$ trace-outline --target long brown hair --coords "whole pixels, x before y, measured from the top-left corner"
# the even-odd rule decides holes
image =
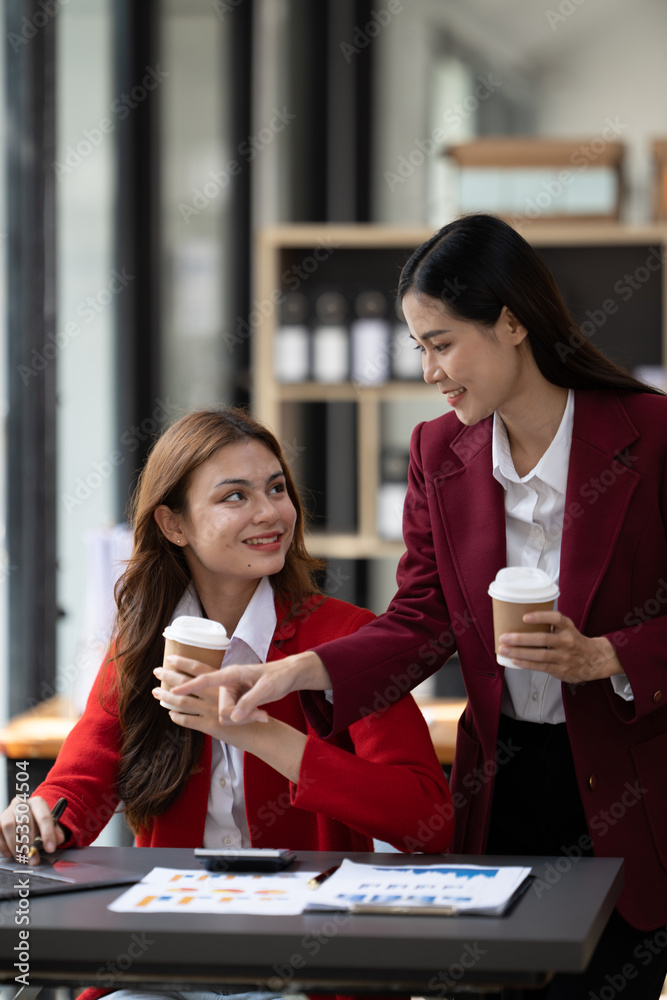
[[[261,442],[276,456],[284,472],[287,492],[297,512],[294,534],[282,570],[269,578],[279,603],[289,615],[295,614],[309,596],[320,592],[314,576],[324,565],[308,555],[304,540],[304,515],[297,490],[276,437],[242,410],[228,407],[199,410],[182,417],[161,436],[148,457],[130,505],[130,519],[134,534],[133,553],[115,589],[117,613],[112,642],[116,679],[114,690],[122,733],[118,788],[129,824],[136,834],[171,806],[198,765],[204,734],[177,726],[150,693],[157,683],[152,671],[162,661],[163,643],[162,633],[192,578],[182,550],[165,538],[154,518],[155,509],[164,504],[177,514],[187,514],[187,495],[193,472],[222,448],[251,438]]]

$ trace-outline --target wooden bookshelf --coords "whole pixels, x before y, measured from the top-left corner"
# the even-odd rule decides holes
[[[320,529],[309,536],[309,549],[314,555],[344,559],[362,559],[398,556],[403,550],[402,543],[379,539],[376,528],[376,500],[379,484],[379,457],[381,446],[381,409],[384,403],[433,399],[433,388],[420,381],[390,381],[380,385],[362,385],[349,381],[332,384],[309,381],[292,383],[281,383],[274,377],[274,339],[279,320],[279,307],[268,308],[285,289],[284,276],[291,268],[295,250],[299,259],[308,263],[318,249],[324,270],[327,258],[354,250],[396,250],[396,262],[404,258],[430,234],[422,228],[409,229],[366,225],[304,225],[278,227],[263,230],[257,235],[254,298],[257,313],[264,311],[253,331],[253,410],[258,419],[268,424],[280,440],[284,440],[284,404],[345,402],[355,404],[357,419],[357,460],[356,470],[357,530],[353,533],[324,534]],[[307,289],[310,278],[305,278],[301,287]]]
[[[548,170],[554,173],[553,183],[559,184],[562,191],[590,168],[611,172],[613,179],[615,196],[607,211],[593,212],[551,211],[548,205],[541,209],[540,217],[544,222],[564,219],[569,223],[592,220],[617,223],[620,218],[625,191],[624,162],[626,147],[624,143],[599,136],[571,138],[546,138],[534,136],[487,136],[447,147],[445,154],[462,171],[469,169],[509,172],[543,171]],[[498,213],[514,218],[518,211],[498,208]],[[562,184],[557,179],[567,176],[567,184]]]
[[[533,137],[484,137],[448,147],[447,154],[460,166],[496,167],[566,167],[572,164],[572,156],[588,144],[594,143],[595,139],[591,137],[560,139]],[[624,143],[613,141],[604,141],[604,148],[596,149],[589,155],[595,165],[620,170],[625,150]]]

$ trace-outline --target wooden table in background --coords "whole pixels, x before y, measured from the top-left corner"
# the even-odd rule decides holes
[[[77,719],[70,702],[64,697],[56,696],[13,718],[0,732],[0,753],[7,757],[9,766],[8,778],[10,791],[13,786],[13,762],[27,760],[42,763],[34,768],[31,774],[31,785],[36,785],[57,755],[66,737],[75,724]],[[436,752],[441,763],[449,766],[453,762],[456,738],[457,722],[465,706],[465,699],[428,699],[418,703],[427,721]]]
[[[452,765],[454,758],[458,721],[465,708],[466,700],[455,698],[435,698],[419,701],[419,706],[429,725],[429,730],[439,761],[445,765]]]
[[[77,721],[77,717],[69,701],[62,696],[56,696],[11,719],[5,727],[0,730],[0,751],[7,757],[13,759],[55,759],[66,737]]]

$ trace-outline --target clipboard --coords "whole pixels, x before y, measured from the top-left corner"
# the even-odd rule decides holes
[[[481,865],[448,863],[444,857],[440,862],[432,859],[430,864],[406,863],[387,866],[362,864],[346,859],[332,876],[314,892],[305,910],[337,910],[357,915],[439,916],[453,917],[466,916],[487,916],[496,917],[505,915],[532,883],[532,868],[508,865]]]
[[[535,876],[531,874],[524,881],[515,891],[506,904],[496,911],[477,912],[473,910],[463,910],[454,905],[434,905],[424,906],[369,904],[354,904],[346,908],[345,912],[362,915],[441,916],[453,917],[466,916],[504,916],[508,914],[518,900],[528,889],[535,880]]]

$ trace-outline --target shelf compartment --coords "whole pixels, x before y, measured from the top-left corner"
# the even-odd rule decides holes
[[[309,532],[306,537],[307,549],[311,555],[324,558],[351,559],[399,558],[405,550],[403,542],[392,542],[379,539],[374,535],[346,534],[330,534],[322,532]]]
[[[438,391],[434,386],[430,386],[423,382],[413,381],[392,381],[372,386],[361,386],[350,382],[334,384],[326,384],[311,381],[298,383],[280,383],[275,389],[276,397],[282,402],[290,402],[353,401],[358,402],[363,399],[383,400],[421,400],[430,396],[434,398]]]

